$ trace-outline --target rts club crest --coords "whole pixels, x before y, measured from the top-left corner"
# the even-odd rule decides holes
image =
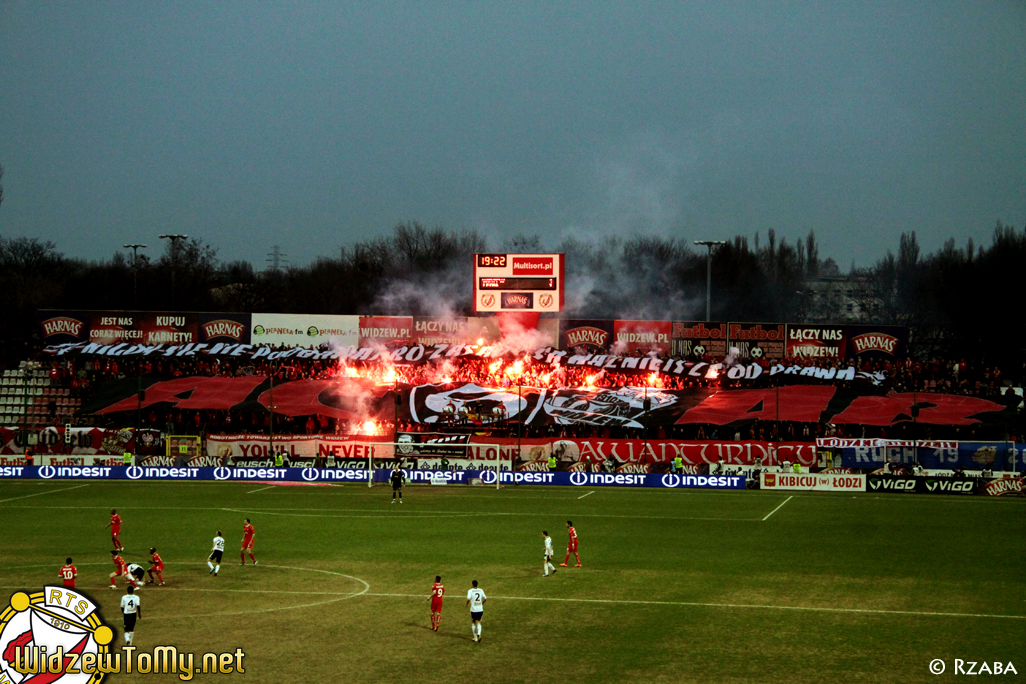
[[[97,614],[97,605],[78,591],[59,586],[44,586],[43,591],[30,594],[18,592],[11,596],[9,607],[0,614],[0,681],[15,684],[31,684],[35,682],[61,682],[67,684],[99,684],[105,673],[98,670],[110,657],[110,645],[113,639],[113,631],[101,622]]]

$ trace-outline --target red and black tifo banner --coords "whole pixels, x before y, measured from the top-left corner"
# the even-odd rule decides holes
[[[80,412],[86,414],[108,414],[157,406],[196,409],[234,410],[267,412],[273,400],[274,413],[295,416],[320,414],[348,420],[394,418],[429,426],[450,424],[455,416],[469,424],[486,425],[509,420],[533,425],[566,424],[633,428],[697,423],[721,425],[759,421],[779,421],[886,426],[914,422],[932,425],[972,425],[1006,420],[1008,408],[981,398],[958,395],[922,393],[887,393],[868,385],[859,388],[824,385],[795,385],[776,388],[725,390],[698,388],[678,390],[626,387],[613,389],[591,388],[515,388],[487,387],[471,383],[408,385],[378,385],[365,380],[345,378],[275,382],[273,388],[265,375],[235,377],[189,377],[158,381],[149,380],[140,400],[136,392],[136,378],[128,378],[99,387],[93,401]]]

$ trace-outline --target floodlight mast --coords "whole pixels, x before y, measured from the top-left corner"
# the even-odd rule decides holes
[[[705,321],[708,322],[711,320],[711,252],[713,247],[725,245],[726,241],[694,241],[694,245],[707,246],[707,277],[706,300],[706,314]]]
[[[170,240],[172,265],[171,272],[171,309],[175,311],[175,283],[177,264],[177,245],[178,241],[187,239],[189,235],[179,234],[162,234],[158,236],[161,239],[166,239]]]
[[[147,248],[147,244],[126,244],[122,247],[133,249],[133,308],[138,308],[137,295],[138,263],[138,248]]]

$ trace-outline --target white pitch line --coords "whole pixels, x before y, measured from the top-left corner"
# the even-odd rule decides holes
[[[229,613],[218,613],[219,616],[226,615],[230,616],[276,612],[320,606],[338,602],[364,595],[369,591],[370,587],[369,583],[361,578],[327,570],[312,568],[306,568],[290,566],[268,565],[264,565],[260,567],[289,570],[313,572],[342,577],[358,582],[363,585],[362,591],[345,594],[326,594],[338,597],[307,604],[261,609]],[[209,617],[208,615],[180,615],[162,616],[162,619],[187,619]]]
[[[427,509],[418,511],[410,510],[391,510],[387,513],[375,513],[374,509],[367,508],[355,509],[340,508],[336,509],[314,509],[282,508],[277,509],[205,507],[132,506],[132,510],[163,510],[216,511],[246,513],[257,513],[267,515],[303,517],[352,518],[388,517],[394,519],[416,519],[432,517],[489,517],[510,516],[551,517],[552,513],[457,511]],[[575,513],[577,517],[585,518],[696,521],[759,522],[759,518],[664,516],[594,514]],[[58,510],[109,510],[100,506],[14,506],[14,508]],[[337,515],[340,513],[356,513],[356,515]],[[315,511],[311,513],[294,512],[290,511]]]
[[[911,611],[891,610],[793,606],[746,604],[712,603],[664,601],[595,599],[541,597],[491,596],[492,600],[549,601],[613,604],[658,605],[692,607],[780,610],[815,612],[897,615],[909,615],[931,617],[957,617],[1011,619],[1026,620],[1025,615],[975,614],[946,612]],[[424,598],[419,594],[390,594],[365,592],[362,596],[377,597],[399,597]]]
[[[591,494],[595,493],[595,490],[591,491],[589,491],[589,492],[579,497],[578,496],[578,500],[582,499],[590,495]]]
[[[276,485],[268,485],[268,486],[249,491],[248,490],[247,494],[262,491],[273,487]]]
[[[51,490],[49,491],[9,498],[8,499],[0,500],[0,503],[4,503],[10,501],[44,495],[77,489],[89,486],[89,484],[78,485],[78,486],[55,490]]]
[[[789,495],[789,497],[766,516],[761,521],[765,521],[781,508],[794,497]]]

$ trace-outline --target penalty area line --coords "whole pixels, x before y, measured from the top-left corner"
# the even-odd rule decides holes
[[[578,497],[578,500],[582,499],[596,492],[593,490],[583,495]]]
[[[788,498],[761,520],[765,521],[792,499],[794,498],[793,495],[788,497]]]
[[[89,484],[85,484],[62,489],[53,490],[31,494],[0,500],[0,503],[4,503],[10,501],[56,493],[69,491],[89,486]]]
[[[270,485],[263,487],[253,490],[247,492],[247,494],[254,493],[268,489],[270,489],[275,486],[273,485]]]
[[[892,610],[795,606],[744,604],[635,600],[597,599],[544,597],[492,596],[492,600],[547,601],[606,604],[659,605],[668,606],[743,609],[774,610],[837,613],[875,614],[884,615],[905,615],[931,617],[993,618],[1000,619],[1026,620],[1025,615],[978,614],[949,612],[911,611]],[[360,595],[371,597],[398,597],[425,598],[419,594],[409,594],[375,593],[367,592]]]

